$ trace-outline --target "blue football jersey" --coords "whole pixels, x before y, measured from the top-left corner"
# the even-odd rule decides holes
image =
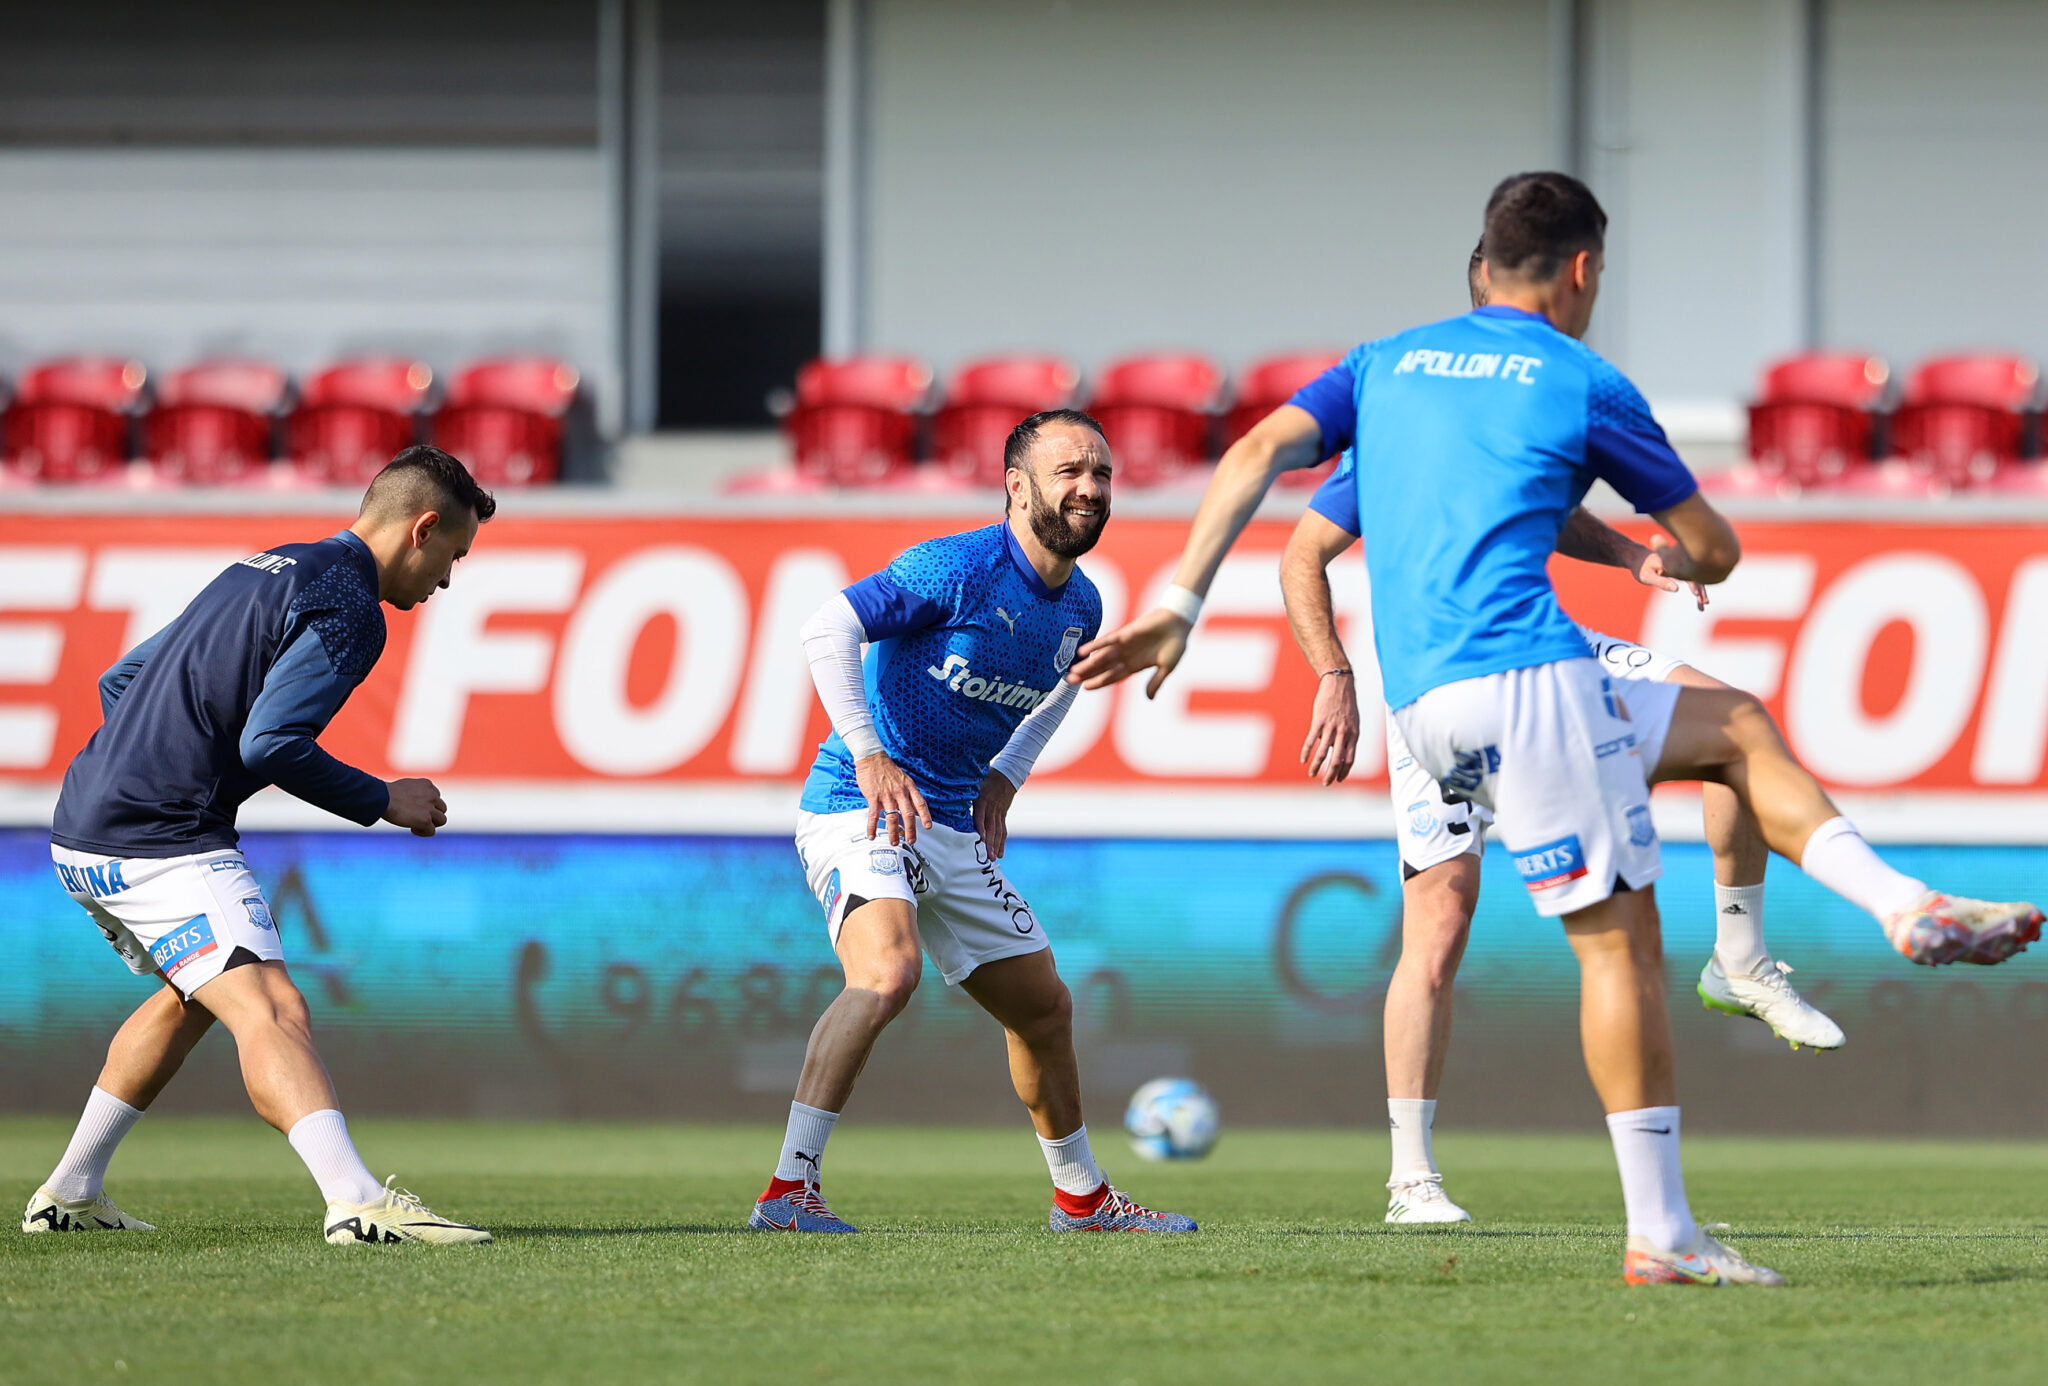
[[[1356,500],[1344,520],[1329,512],[1342,506],[1328,497],[1316,509],[1364,538],[1377,650],[1388,705],[1397,709],[1439,686],[1467,678],[1587,655],[1586,639],[1558,604],[1546,567],[1561,528],[1595,479],[1605,479],[1641,513],[1668,510],[1698,489],[1634,386],[1612,365],[1538,315],[1507,306],[1488,307],[1361,346],[1292,399],[1322,425],[1324,453],[1351,447]]]
[[[1102,610],[1098,591],[1078,568],[1061,588],[1048,588],[1026,559],[1006,522],[914,545],[883,570],[844,590],[871,642],[863,660],[868,704],[882,747],[915,781],[937,823],[972,833],[971,809],[992,762],[1026,714],[1057,690],[1080,645],[1096,637]],[[866,808],[847,749],[836,731],[822,743],[805,786],[800,806],[818,814]]]

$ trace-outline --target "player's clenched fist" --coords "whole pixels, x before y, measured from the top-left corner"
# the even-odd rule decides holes
[[[417,836],[430,837],[447,822],[447,806],[433,782],[425,778],[406,778],[388,782],[389,802],[383,816],[384,820],[408,829]]]
[[[918,826],[931,827],[933,821],[924,799],[911,777],[883,752],[858,759],[855,764],[856,779],[868,807],[867,834],[872,840],[884,826],[891,846],[916,842]]]

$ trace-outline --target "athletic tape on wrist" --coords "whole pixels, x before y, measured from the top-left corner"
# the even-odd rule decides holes
[[[1169,586],[1157,605],[1171,612],[1192,625],[1197,621],[1203,604],[1203,598],[1184,586],[1176,585]]]

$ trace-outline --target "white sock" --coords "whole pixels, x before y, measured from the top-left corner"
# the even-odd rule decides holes
[[[1387,1102],[1392,1149],[1390,1183],[1401,1182],[1437,1172],[1433,1159],[1432,1137],[1433,1119],[1437,1104],[1436,1099],[1399,1099],[1389,1098]]]
[[[838,1113],[826,1111],[793,1101],[775,1177],[781,1180],[818,1182],[825,1145],[839,1117]]]
[[[1746,886],[1722,886],[1715,884],[1716,929],[1715,954],[1729,975],[1748,975],[1767,955],[1763,929],[1763,883]]]
[[[1054,1140],[1038,1137],[1054,1185],[1059,1191],[1077,1196],[1091,1194],[1106,1182],[1093,1156],[1084,1124],[1070,1135]]]
[[[1837,817],[1822,824],[1811,835],[1801,853],[1800,869],[1824,886],[1881,920],[1911,906],[1927,889],[1925,883],[1902,874],[1884,863],[1845,817]]]
[[[342,1112],[326,1108],[306,1115],[288,1132],[288,1140],[314,1178],[324,1199],[330,1203],[364,1204],[382,1196],[383,1188],[360,1158],[349,1136]]]
[[[1607,1117],[1622,1182],[1628,1235],[1646,1237],[1657,1250],[1674,1251],[1690,1243],[1697,1230],[1684,1187],[1679,1151],[1680,1131],[1680,1108],[1674,1105],[1611,1113]]]
[[[88,1201],[102,1192],[105,1175],[117,1146],[144,1113],[94,1086],[66,1152],[45,1184],[57,1198],[70,1202]]]

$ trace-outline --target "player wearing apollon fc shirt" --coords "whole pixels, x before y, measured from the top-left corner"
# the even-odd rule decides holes
[[[1449,1198],[1432,1150],[1437,1098],[1453,1027],[1452,988],[1469,937],[1480,890],[1479,864],[1492,823],[1492,814],[1467,800],[1450,797],[1415,759],[1390,713],[1385,720],[1386,761],[1402,882],[1401,949],[1387,988],[1383,1029],[1391,1157],[1386,1222],[1406,1224],[1468,1221],[1471,1215]],[[1708,1008],[1760,1020],[1793,1044],[1827,1051],[1845,1043],[1840,1027],[1800,996],[1766,948],[1761,920],[1767,850],[1757,829],[1724,786],[1703,784],[1703,819],[1714,858],[1716,940],[1697,987]],[[1360,681],[1376,692],[1372,668],[1354,669],[1335,624],[1327,567],[1356,542],[1359,528],[1352,456],[1347,452],[1312,497],[1282,555],[1281,585],[1290,624],[1319,681],[1302,756],[1311,777],[1331,786],[1348,776],[1358,745]],[[1580,509],[1566,521],[1558,552],[1623,570],[1651,588],[1678,589],[1655,554]],[[1613,678],[1724,686],[1668,655],[1582,627],[1593,652]]]
[[[446,821],[446,806],[426,779],[383,781],[333,759],[315,739],[374,665],[385,646],[380,601],[410,609],[442,586],[496,506],[457,460],[436,448],[404,451],[371,482],[356,523],[326,540],[277,546],[228,567],[167,626],[121,659],[100,681],[105,721],[69,767],[53,821],[52,855],[58,880],[134,972],[164,983],[121,1027],[66,1154],[24,1211],[23,1231],[154,1230],[120,1211],[104,1193],[104,1176],[115,1149],[217,1018],[233,1034],[257,1113],[288,1136],[328,1203],[322,1231],[329,1243],[489,1242],[487,1231],[436,1216],[411,1194],[376,1182],[356,1151],[311,1036],[306,1003],[288,976],[274,919],[240,852],[235,817],[242,802],[268,783],[359,825],[384,819],[428,837]]]
[[[1204,590],[1275,475],[1354,446],[1382,685],[1409,748],[1445,791],[1495,811],[1514,834],[1513,861],[1540,913],[1560,917],[1580,964],[1587,1066],[1609,1115],[1630,1231],[1623,1274],[1634,1283],[1782,1284],[1704,1231],[1690,1214],[1678,1161],[1679,1120],[1653,889],[1660,867],[1647,797],[1650,780],[1714,779],[1737,791],[1774,849],[1878,919],[1891,943],[1914,962],[2003,961],[2040,936],[2041,911],[1941,895],[1885,865],[1791,756],[1763,708],[1742,692],[1639,683],[1619,689],[1558,605],[1546,568],[1564,522],[1597,477],[1657,520],[1676,542],[1658,541],[1666,573],[1676,581],[1721,582],[1741,556],[1732,528],[1702,499],[1630,383],[1581,343],[1597,299],[1607,217],[1581,182],[1544,172],[1505,179],[1489,200],[1482,243],[1492,301],[1472,313],[1366,344],[1231,446],[1205,496],[1166,603],[1084,649],[1069,677],[1095,688],[1150,667],[1155,691],[1183,654]]]
[[[1092,547],[1108,518],[1112,464],[1097,423],[1076,411],[1032,415],[1013,430],[1005,451],[1008,512],[999,524],[919,544],[825,604],[803,630],[814,680],[833,725],[803,791],[796,842],[799,857],[845,972],[846,986],[813,1029],[776,1172],[748,1218],[756,1229],[828,1233],[854,1232],[824,1201],[818,1182],[825,1144],[873,1043],[911,996],[927,953],[947,985],[959,985],[1004,1026],[1017,1093],[1030,1110],[1055,1188],[1053,1231],[1193,1232],[1193,1220],[1143,1208],[1107,1183],[1088,1146],[1071,1035],[1071,999],[1053,966],[1043,927],[1002,871],[1007,808],[1077,691],[1061,677],[1102,620],[1099,594],[1073,561]]]

